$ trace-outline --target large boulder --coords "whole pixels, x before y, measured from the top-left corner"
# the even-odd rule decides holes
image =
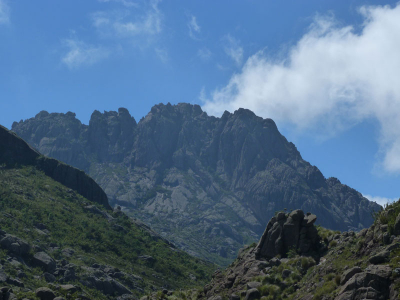
[[[0,242],[0,246],[5,249],[17,255],[23,256],[29,253],[30,248],[29,244],[25,241],[15,236],[6,233],[5,237],[2,238]]]
[[[315,215],[308,213],[306,216],[302,210],[296,210],[287,215],[282,212],[279,213],[269,221],[263,235],[260,240],[256,250],[257,257],[273,258],[277,255],[286,256],[289,251],[293,250],[300,254],[308,254],[317,251],[320,245],[320,238],[314,224],[317,218]]]
[[[56,270],[56,263],[49,255],[44,252],[37,252],[33,257],[33,261],[35,265],[42,268],[46,270],[47,272],[52,273]]]
[[[260,292],[255,288],[251,288],[253,289],[249,289],[246,293],[245,300],[251,300],[260,299]]]
[[[36,290],[35,293],[38,298],[42,300],[52,300],[56,297],[53,291],[50,289],[46,287],[41,287]]]

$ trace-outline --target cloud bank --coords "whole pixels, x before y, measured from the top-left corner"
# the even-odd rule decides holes
[[[225,110],[233,111],[241,107],[248,108],[265,117],[269,117],[279,122],[293,125],[302,130],[317,128],[327,135],[344,130],[357,123],[369,118],[375,118],[380,122],[381,128],[379,141],[382,154],[382,167],[388,172],[400,172],[400,18],[400,4],[394,7],[386,6],[363,7],[359,10],[364,19],[361,30],[357,31],[351,26],[338,26],[333,17],[317,17],[307,32],[286,54],[283,59],[271,56],[264,50],[255,54],[248,59],[240,73],[233,75],[225,87],[215,90],[204,104],[203,108],[210,114],[219,115]]]

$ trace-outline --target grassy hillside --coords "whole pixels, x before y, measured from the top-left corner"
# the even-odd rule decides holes
[[[96,277],[103,278],[113,274],[117,277],[108,280],[114,280],[125,287],[135,295],[139,296],[156,289],[174,289],[200,286],[207,282],[214,266],[192,257],[176,248],[144,226],[131,220],[119,211],[107,211],[98,204],[90,201],[52,179],[33,167],[7,168],[3,166],[0,170],[0,221],[1,235],[12,234],[28,242],[31,246],[29,254],[22,258],[3,247],[0,251],[1,262],[3,269],[9,278],[7,282],[18,297],[27,296],[33,299],[33,292],[36,288],[50,285],[54,290],[61,277],[57,272],[70,265],[74,268],[76,276],[70,281],[82,290],[74,293],[84,293],[89,299],[107,299],[103,291],[84,284],[86,278]],[[39,252],[44,252],[57,261],[57,265],[55,283],[46,282],[43,268],[36,267],[33,256]],[[93,269],[103,270],[98,275]],[[91,205],[98,207],[102,211],[97,211]],[[110,268],[114,268],[112,273],[108,272]],[[117,296],[116,292],[109,297]]]

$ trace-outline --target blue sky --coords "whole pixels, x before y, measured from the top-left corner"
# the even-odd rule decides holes
[[[82,122],[87,124],[93,110],[107,111],[126,106],[138,122],[154,104],[186,102],[199,104],[210,114],[220,116],[224,110],[233,111],[240,107],[252,109],[257,115],[274,119],[282,133],[297,146],[304,158],[321,169],[326,177],[333,176],[371,198],[380,201],[399,198],[400,142],[400,71],[400,8],[395,1],[317,0],[303,1],[255,1],[200,1],[70,0],[66,1],[42,0],[0,0],[0,124],[10,128],[13,121],[30,118],[42,110],[53,112],[73,111]]]

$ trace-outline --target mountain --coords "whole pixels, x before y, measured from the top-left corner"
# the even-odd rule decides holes
[[[380,206],[368,200],[355,190],[343,184],[336,178],[326,179],[316,167],[303,160],[295,145],[282,136],[273,120],[259,117],[249,110],[239,109],[233,113],[225,112],[221,118],[209,116],[197,105],[181,103],[177,105],[161,104],[155,106],[138,124],[126,109],[101,113],[95,110],[88,125],[82,124],[73,113],[50,113],[42,111],[33,118],[12,124],[12,130],[40,152],[86,171],[104,189],[112,206],[118,204],[130,215],[138,218],[183,249],[194,255],[225,265],[231,262],[242,245],[255,241],[261,236],[268,221],[276,211],[300,209],[319,215],[319,225],[335,230],[362,229],[372,224],[372,212],[378,210]]]
[[[157,234],[144,224],[127,216],[119,209],[111,210],[105,193],[91,178],[82,171],[53,159],[42,156],[14,133],[0,125],[0,299],[54,299],[57,295],[61,299],[116,299],[123,300],[136,299],[155,290],[197,287],[207,282],[215,266],[209,263],[190,256]]]
[[[371,227],[362,230],[357,233],[353,231],[341,232],[328,230],[313,224],[318,216],[305,214],[300,210],[296,210],[289,214],[280,212],[270,220],[263,236],[258,243],[241,249],[236,259],[227,269],[214,271],[212,281],[201,290],[189,290],[174,294],[175,298],[165,296],[165,299],[199,299],[220,300],[224,299],[239,300],[255,300],[259,299],[280,300],[288,299],[295,300],[362,300],[367,299],[376,300],[399,299],[400,291],[400,199],[376,214],[374,223]],[[160,299],[154,293],[141,300]]]

